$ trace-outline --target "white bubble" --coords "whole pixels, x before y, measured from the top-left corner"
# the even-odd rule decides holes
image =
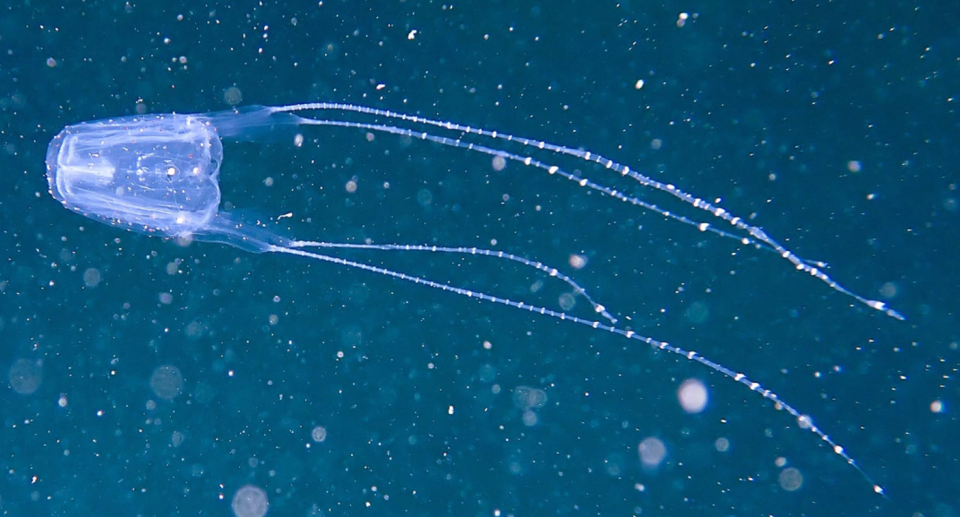
[[[245,485],[237,491],[232,500],[232,509],[236,517],[261,517],[265,516],[269,508],[269,504],[266,492],[259,487],[252,485]]]
[[[930,403],[930,410],[932,413],[939,414],[943,413],[945,410],[945,406],[942,400],[935,400]]]
[[[709,397],[706,386],[700,381],[696,379],[688,379],[681,384],[677,391],[678,400],[681,406],[687,413],[694,414],[702,412],[708,403]]]
[[[506,159],[502,156],[498,155],[493,157],[492,162],[492,168],[496,171],[502,171],[506,166]]]
[[[638,451],[642,465],[645,470],[655,470],[661,465],[667,454],[667,450],[665,445],[660,439],[653,437],[647,437],[638,446]]]
[[[571,254],[569,258],[568,257],[568,262],[572,268],[579,270],[585,267],[588,260],[586,256],[579,254]]]

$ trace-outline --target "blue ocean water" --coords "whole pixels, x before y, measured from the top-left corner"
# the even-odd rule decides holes
[[[679,3],[356,2],[327,0],[292,7],[281,3],[30,2],[0,6],[0,128],[6,188],[0,190],[0,368],[6,383],[0,391],[0,515],[259,515],[256,502],[269,502],[269,515],[957,515],[958,325],[958,126],[960,10],[951,2],[862,2],[810,5],[783,2]],[[564,268],[635,331],[688,348],[755,379],[804,411],[888,491],[885,499],[818,439],[753,392],[697,364],[597,331],[365,273],[294,257],[251,254],[217,244],[171,242],[113,228],[64,210],[47,192],[44,163],[48,142],[63,126],[86,120],[153,112],[203,112],[250,104],[276,105],[318,100],[356,103],[495,129],[601,153],[749,218],[805,258],[827,261],[831,275],[858,293],[885,300],[907,316],[906,323],[883,317],[795,271],[773,254],[714,236],[513,163],[502,170],[486,155],[352,129],[305,128],[302,145],[227,143],[222,171],[224,207],[277,221],[289,236],[338,242],[394,242],[498,248]],[[561,283],[494,260],[426,254],[352,252],[341,256],[590,317],[590,309]],[[697,219],[706,214],[583,162],[537,155]],[[687,414],[677,402],[677,389],[690,378],[705,383],[711,400],[703,413]],[[641,464],[640,443],[661,443],[667,455],[656,467]]]

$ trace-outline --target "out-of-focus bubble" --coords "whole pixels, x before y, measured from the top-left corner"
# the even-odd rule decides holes
[[[694,414],[702,412],[708,403],[709,397],[706,386],[700,381],[696,379],[688,379],[681,384],[677,391],[678,400],[681,406],[687,413]]]
[[[236,492],[232,500],[231,506],[236,517],[262,517],[266,515],[269,507],[269,503],[266,492],[259,487],[252,485],[245,485]]]
[[[95,287],[102,281],[100,270],[93,268],[89,268],[84,271],[83,277],[84,283],[87,287]]]
[[[547,401],[547,395],[545,391],[541,389],[524,386],[519,386],[514,390],[513,397],[514,405],[518,408],[523,410],[536,409],[543,407]]]
[[[150,386],[155,395],[159,398],[165,400],[171,400],[182,393],[184,381],[180,370],[174,366],[170,365],[162,365],[155,369],[150,379]]]
[[[25,395],[34,394],[42,383],[42,363],[38,361],[33,361],[26,359],[17,359],[11,366],[8,372],[8,380],[11,386],[17,393]]]
[[[327,429],[323,426],[317,426],[312,429],[311,433],[311,437],[314,442],[321,443],[325,441],[327,437]]]
[[[655,470],[659,468],[668,453],[665,445],[660,439],[653,437],[647,437],[638,446],[638,452],[642,465],[645,470]]]
[[[224,99],[226,103],[232,106],[239,105],[242,101],[242,93],[240,89],[234,86],[227,89],[224,93]]]
[[[795,468],[791,467],[785,469],[780,472],[778,479],[781,488],[788,492],[792,492],[800,489],[803,483],[803,475]]]

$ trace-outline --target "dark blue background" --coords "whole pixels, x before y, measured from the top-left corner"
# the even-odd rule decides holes
[[[629,515],[959,515],[957,428],[958,304],[960,9],[955,2],[511,2],[370,2],[326,0],[318,3],[234,2],[12,2],[0,8],[0,224],[0,366],[5,374],[24,359],[43,375],[39,389],[28,396],[0,388],[0,513],[7,515],[231,515],[229,500],[246,483],[264,488],[276,515]],[[181,245],[104,226],[66,211],[48,195],[43,164],[47,143],[65,124],[138,112],[201,112],[225,109],[230,88],[241,91],[244,104],[344,101],[421,114],[594,150],[749,217],[802,256],[830,262],[832,276],[869,297],[885,296],[909,321],[887,319],[793,271],[783,260],[599,196],[516,164],[495,173],[487,156],[381,135],[369,143],[362,132],[308,127],[304,147],[227,144],[222,177],[225,203],[272,217],[292,211],[284,225],[298,238],[497,247],[559,266],[579,252],[590,262],[574,276],[639,332],[689,348],[755,378],[816,419],[891,495],[886,501],[837,456],[758,396],[699,365],[609,335],[369,274],[293,257],[254,255],[212,244]],[[562,288],[552,282],[531,294],[535,274],[494,261],[421,254],[352,253],[345,256],[556,308]],[[691,376],[709,384],[712,404],[700,416],[685,415],[676,402],[676,387]],[[184,393],[171,402],[157,399],[149,378],[162,365],[176,366],[184,375]],[[543,156],[698,218],[703,214],[579,163]],[[665,441],[670,455],[658,472],[642,471],[636,446],[649,435]],[[548,400],[528,427],[512,397],[519,386],[545,390]],[[799,491],[781,489],[779,457],[804,475]],[[87,288],[83,273],[93,267],[103,280]],[[312,444],[310,431],[322,424],[327,441]],[[682,29],[676,23],[681,12],[697,13]],[[717,438],[729,439],[730,451],[717,452]]]

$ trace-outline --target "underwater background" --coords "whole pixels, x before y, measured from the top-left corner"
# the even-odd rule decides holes
[[[439,515],[960,516],[958,409],[960,246],[960,7],[955,1],[754,2],[323,1],[319,2],[0,2],[0,368],[0,515],[239,515]],[[279,254],[254,254],[218,244],[176,242],[110,227],[65,210],[48,193],[44,162],[48,143],[66,124],[143,113],[200,113],[253,104],[278,105],[315,101],[348,102],[482,127],[597,152],[748,218],[802,257],[828,262],[831,276],[860,295],[885,301],[907,317],[904,323],[870,310],[798,272],[776,255],[678,223],[528,167],[413,139],[346,129],[303,127],[303,144],[224,142],[223,207],[267,219],[281,234],[309,240],[489,247],[542,261],[571,275],[634,331],[699,353],[757,381],[812,417],[888,493],[886,499],[815,436],[754,392],[694,362],[600,331],[331,264]],[[352,251],[336,255],[591,318],[590,307],[563,283],[501,260],[427,253]],[[698,220],[710,215],[582,161],[538,152],[537,157]],[[706,385],[710,399],[703,412],[687,413],[678,402],[678,389],[690,380]],[[646,465],[639,453],[663,446],[664,458]]]

